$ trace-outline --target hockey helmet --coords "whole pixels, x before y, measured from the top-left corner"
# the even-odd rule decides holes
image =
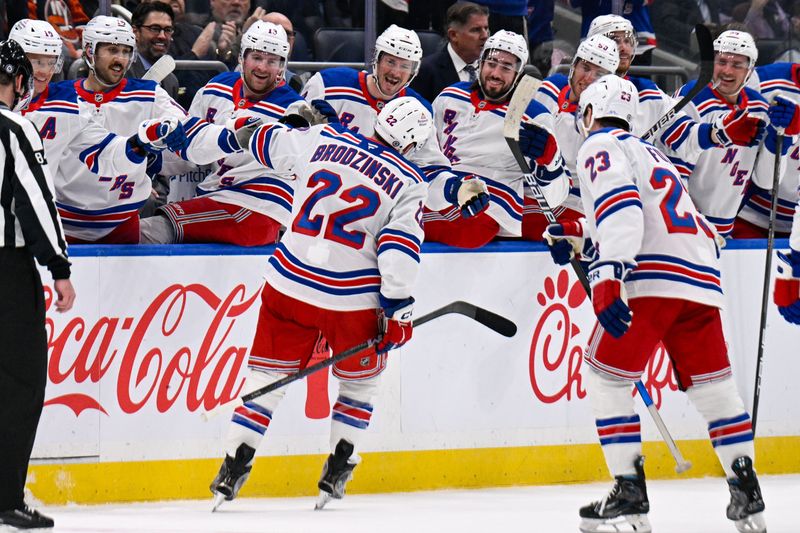
[[[412,144],[416,144],[414,151],[419,150],[429,138],[432,133],[432,116],[420,101],[412,97],[398,97],[387,103],[378,115],[374,131],[388,144],[400,153],[405,153]]]
[[[745,55],[750,61],[750,68],[753,68],[758,58],[758,50],[753,38],[749,33],[743,31],[729,30],[719,35],[713,42],[713,49],[717,53]]]
[[[615,42],[604,35],[594,35],[580,43],[572,63],[573,70],[578,60],[582,59],[597,66],[610,73],[615,73],[619,64],[618,50]],[[572,76],[572,72],[570,72],[570,80]]]
[[[518,58],[517,72],[521,73],[523,66],[527,64],[529,55],[526,40],[522,35],[505,30],[500,30],[488,38],[484,44],[481,55],[481,62],[491,55],[492,50],[498,50],[510,53]]]
[[[423,54],[419,38],[415,31],[403,28],[392,23],[376,40],[372,65],[372,75],[381,94],[386,98],[391,98],[395,95],[388,95],[383,92],[377,79],[377,68],[381,53],[384,53],[404,59],[412,62],[412,73],[404,87],[408,86],[416,76],[419,70]]]
[[[57,60],[54,71],[56,73],[60,72],[63,62],[62,50],[63,44],[62,39],[50,23],[42,20],[26,19],[22,19],[15,23],[9,34],[9,38],[14,40],[20,44],[26,54],[37,54],[51,56],[55,56]]]
[[[10,39],[0,42],[0,71],[11,79],[15,96],[12,108],[15,111],[20,111],[26,107],[32,98],[34,90],[34,85],[33,70],[30,62],[23,48],[16,40]],[[21,92],[16,91],[15,79],[18,75],[22,75]]]
[[[240,62],[243,60],[247,50],[255,50],[276,55],[286,60],[289,55],[289,46],[286,31],[282,26],[269,22],[259,20],[252,24],[245,34],[241,37]]]
[[[591,124],[585,126],[584,119],[587,110],[591,105],[592,113],[592,124],[596,119],[605,118],[614,118],[624,121],[630,127],[636,114],[636,110],[638,102],[638,92],[636,88],[630,81],[612,74],[608,74],[589,85],[581,94],[579,101],[579,110],[577,117],[581,131],[586,135]]]
[[[113,17],[100,15],[95,17],[88,22],[84,28],[82,38],[82,42],[84,51],[88,49],[90,53],[86,53],[86,62],[90,69],[94,70],[94,61],[96,49],[98,44],[105,43],[131,47],[131,56],[128,67],[135,61],[136,55],[136,40],[135,35],[129,23],[122,19]]]
[[[632,23],[627,19],[621,16],[609,14],[610,15],[601,15],[593,19],[591,23],[587,35],[587,39],[596,35],[603,35],[608,37],[615,32],[622,31],[633,40],[635,32]]]

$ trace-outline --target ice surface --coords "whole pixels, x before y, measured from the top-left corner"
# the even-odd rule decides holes
[[[89,506],[39,507],[43,511],[55,518],[57,532],[103,533],[120,532],[155,533],[412,533],[440,532],[444,533],[577,532],[578,507],[604,495],[611,486],[611,482],[598,484],[547,486],[366,495],[349,495],[342,501],[333,500],[323,511],[313,511],[315,497],[258,499],[242,498],[226,503],[214,515],[210,512],[212,500],[170,502]],[[724,517],[729,493],[722,478],[648,481],[651,508],[650,519],[655,533],[735,533],[734,525]],[[769,533],[800,533],[800,475],[780,476],[762,476],[761,483],[767,508],[766,516]]]

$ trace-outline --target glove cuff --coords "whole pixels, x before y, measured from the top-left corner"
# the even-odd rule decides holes
[[[590,265],[588,275],[588,280],[592,288],[597,284],[607,280],[616,280],[620,282],[624,282],[630,272],[636,265],[632,263],[614,260],[598,260]]]
[[[412,317],[413,305],[416,300],[412,297],[401,299],[390,299],[381,294],[379,296],[379,302],[386,318],[406,322],[411,321]]]
[[[461,186],[461,178],[454,176],[449,178],[445,181],[443,194],[446,201],[453,205],[457,207],[459,206],[458,199],[458,191]]]

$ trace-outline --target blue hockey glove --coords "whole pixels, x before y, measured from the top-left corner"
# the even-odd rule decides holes
[[[749,115],[745,110],[737,109],[716,118],[712,125],[712,140],[715,136],[718,144],[724,146],[738,145],[739,146],[755,146],[759,144],[763,138],[766,132],[766,122],[755,116]]]
[[[232,117],[225,122],[225,127],[232,132],[239,147],[244,150],[248,149],[250,139],[256,130],[264,124],[260,117],[250,116]]]
[[[340,123],[339,118],[337,113],[330,103],[322,99],[316,99],[311,101],[312,108],[322,117],[324,117],[324,122],[329,124]],[[316,123],[322,123],[321,121]]]
[[[579,257],[584,250],[585,244],[584,228],[585,218],[575,220],[569,220],[559,223],[548,225],[543,235],[552,257],[555,263],[562,266],[566,265],[575,257]]]
[[[792,250],[789,254],[778,252],[777,276],[775,284],[773,297],[780,313],[788,322],[795,324],[800,324],[800,252]]]
[[[136,142],[140,147],[149,152],[154,153],[160,152],[166,149],[173,151],[177,151],[185,149],[188,145],[188,141],[182,123],[174,118],[162,119],[151,119],[143,121],[139,126],[136,138]]]
[[[781,96],[776,96],[768,109],[771,126],[785,130],[783,134],[793,136],[800,132],[800,107],[793,102]]]
[[[461,178],[453,176],[446,181],[444,193],[445,199],[455,206],[459,207],[463,218],[470,218],[479,214],[487,209],[490,202],[488,190],[484,182],[477,176],[471,174]]]
[[[539,165],[550,165],[558,152],[558,146],[555,137],[545,129],[535,125],[523,122],[520,129],[519,136],[519,143],[520,149],[524,155]]]
[[[624,281],[630,271],[635,266],[621,261],[596,261],[590,266],[588,277],[592,291],[592,301],[595,313],[602,327],[613,337],[618,338],[625,334],[630,327],[633,315],[627,304],[627,297],[624,285]]]

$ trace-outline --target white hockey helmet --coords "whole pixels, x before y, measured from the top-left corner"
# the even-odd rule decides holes
[[[743,55],[749,58],[750,62],[750,68],[753,69],[758,58],[758,50],[753,38],[749,33],[743,31],[729,30],[719,35],[713,42],[713,48],[716,53],[733,54]]]
[[[594,35],[580,43],[572,63],[573,69],[578,60],[582,59],[597,66],[610,73],[615,73],[619,64],[619,59],[618,50],[615,42],[604,35]],[[570,80],[572,76],[572,72],[570,72]]]
[[[420,101],[412,97],[398,97],[388,102],[378,115],[375,127],[375,131],[383,140],[400,153],[405,153],[409,146],[416,144],[414,151],[419,150],[431,136],[433,128],[431,114]]]
[[[519,59],[519,63],[517,67],[517,72],[520,73],[525,65],[528,61],[529,54],[526,40],[522,35],[505,30],[501,30],[496,33],[491,35],[484,44],[481,54],[481,62],[489,56],[492,50],[498,50],[510,53]]]
[[[131,26],[128,22],[120,18],[100,15],[93,18],[88,22],[84,28],[82,38],[82,43],[84,51],[88,48],[90,52],[85,59],[88,66],[93,70],[95,53],[98,44],[106,43],[127,46],[132,49],[131,56],[128,67],[136,60],[136,38]]]
[[[635,33],[632,23],[627,19],[618,15],[608,14],[610,15],[601,15],[593,19],[591,23],[587,34],[587,38],[597,35],[603,35],[607,37],[612,33],[620,31],[624,32],[632,38]]]
[[[421,64],[423,53],[419,38],[415,31],[403,28],[392,23],[376,40],[372,65],[372,75],[377,76],[377,67],[381,52],[404,59],[412,62],[412,74],[404,87],[409,85],[417,74]],[[395,96],[383,94],[377,79],[375,79],[378,89],[384,97],[389,98]]]
[[[289,45],[287,35],[285,30],[282,26],[269,22],[259,20],[252,24],[245,34],[241,37],[240,56],[240,62],[242,61],[247,50],[255,50],[276,55],[287,61],[289,54]]]
[[[60,72],[63,62],[63,57],[62,52],[63,44],[62,39],[50,23],[42,20],[26,19],[22,19],[15,23],[9,34],[9,38],[14,40],[21,45],[26,54],[38,54],[57,57],[57,62],[54,71],[56,73]]]
[[[630,129],[635,116],[638,103],[638,92],[635,86],[628,80],[612,74],[608,74],[589,85],[581,94],[579,101],[579,111],[576,117],[579,121],[580,129],[586,134],[591,126],[584,123],[584,116],[590,105],[592,109],[592,123],[596,120],[602,118],[614,118],[624,121]]]

